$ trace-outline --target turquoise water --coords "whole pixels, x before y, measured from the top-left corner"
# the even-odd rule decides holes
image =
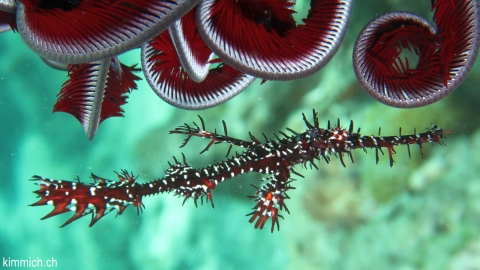
[[[156,96],[144,80],[139,83],[139,90],[133,92],[124,108],[126,118],[111,118],[102,123],[94,140],[88,142],[80,124],[69,114],[51,112],[66,74],[49,68],[24,45],[18,34],[4,33],[0,35],[0,123],[2,132],[0,158],[0,255],[3,260],[55,260],[58,268],[67,269],[339,269],[480,269],[480,154],[480,131],[478,77],[480,70],[478,63],[460,88],[444,99],[427,107],[407,110],[388,107],[372,99],[358,84],[352,70],[351,57],[354,39],[366,23],[378,14],[395,10],[407,10],[428,15],[428,0],[419,7],[414,0],[406,2],[357,1],[346,38],[336,56],[323,70],[305,79],[289,82],[255,82],[241,94],[224,104],[204,111],[185,111],[168,105]],[[146,210],[139,217],[131,206],[120,216],[111,213],[90,229],[88,216],[61,229],[57,228],[72,214],[66,214],[40,221],[53,207],[27,207],[37,200],[32,192],[37,187],[27,179],[36,174],[57,179],[73,180],[76,175],[88,182],[90,172],[116,181],[114,170],[126,169],[139,175],[139,181],[149,181],[163,176],[172,155],[179,157],[183,151],[192,167],[202,167],[224,158],[227,147],[214,146],[206,153],[198,155],[208,141],[195,138],[184,148],[178,149],[184,137],[180,135],[168,135],[168,131],[186,122],[197,121],[198,113],[204,118],[208,129],[222,129],[221,120],[226,120],[230,136],[247,139],[249,130],[260,139],[262,131],[268,135],[288,127],[301,133],[305,128],[300,113],[310,114],[312,109],[317,109],[323,128],[328,120],[340,118],[345,126],[352,119],[365,135],[376,134],[381,126],[383,135],[396,135],[401,125],[404,132],[422,131],[433,123],[456,132],[445,140],[447,146],[425,145],[426,158],[422,160],[417,149],[412,146],[412,158],[408,159],[406,147],[398,148],[394,166],[390,169],[387,157],[382,157],[376,166],[374,151],[354,153],[355,163],[343,167],[338,160],[319,164],[319,170],[296,168],[305,178],[297,178],[287,204],[291,214],[283,213],[279,232],[270,233],[269,229],[255,230],[246,217],[255,203],[246,197],[256,191],[249,184],[258,185],[262,175],[248,174],[220,185],[214,192],[215,210],[208,205],[195,207],[191,200],[182,206],[183,199],[166,194],[144,199]],[[125,64],[139,63],[139,50],[120,56]]]

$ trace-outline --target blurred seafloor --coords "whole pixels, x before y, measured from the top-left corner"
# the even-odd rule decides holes
[[[61,85],[66,79],[66,73],[50,69],[24,45],[18,34],[6,33],[0,35],[0,124],[2,133],[0,151],[0,257],[7,259],[56,259],[59,268],[68,269],[290,269],[480,269],[480,136],[478,63],[460,88],[439,102],[420,109],[396,109],[380,104],[363,91],[353,73],[351,57],[354,40],[365,24],[379,14],[396,10],[407,10],[428,16],[428,1],[357,1],[347,35],[338,53],[326,67],[315,75],[298,81],[255,83],[237,97],[217,107],[199,112],[181,110],[168,105],[155,95],[144,80],[140,82],[138,91],[133,92],[124,108],[126,118],[111,118],[102,123],[94,140],[88,142],[79,122],[69,114],[51,112]],[[184,136],[168,135],[168,131],[185,122],[197,121],[197,113],[204,118],[208,129],[222,129],[221,120],[225,120],[231,136],[248,139],[248,130],[260,138],[262,131],[268,135],[288,127],[301,132],[306,130],[300,114],[304,112],[310,117],[312,108],[318,110],[322,125],[340,118],[345,126],[352,119],[365,135],[376,134],[381,125],[383,135],[397,135],[400,125],[406,133],[415,127],[420,131],[434,123],[457,132],[445,140],[447,146],[425,145],[426,160],[422,160],[416,147],[412,147],[412,159],[408,159],[406,147],[397,148],[396,163],[391,169],[385,156],[376,166],[374,151],[354,153],[355,165],[348,162],[345,169],[335,158],[330,164],[320,163],[319,170],[296,168],[306,178],[297,180],[287,202],[291,215],[284,213],[280,231],[271,234],[269,229],[255,230],[246,217],[255,203],[245,198],[255,191],[249,184],[258,184],[263,175],[248,174],[220,185],[214,193],[215,209],[206,204],[196,208],[190,200],[182,207],[182,199],[169,194],[146,198],[144,214],[138,216],[131,206],[122,216],[108,215],[92,228],[88,228],[89,217],[81,219],[62,229],[58,228],[71,213],[40,221],[53,207],[26,207],[37,200],[32,192],[36,187],[28,179],[35,174],[58,179],[73,179],[76,174],[86,182],[91,171],[101,176],[116,180],[113,170],[128,169],[140,175],[139,180],[146,181],[163,176],[169,160],[183,152],[194,167],[201,167],[224,158],[226,148],[215,146],[202,155],[198,154],[208,141],[194,138],[186,148],[178,149]],[[125,64],[140,63],[137,49],[121,57]],[[299,1],[302,9],[309,4]]]

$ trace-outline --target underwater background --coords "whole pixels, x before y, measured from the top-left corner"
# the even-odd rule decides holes
[[[286,82],[269,81],[262,85],[259,79],[240,94],[224,104],[203,111],[187,111],[173,107],[156,96],[143,79],[124,105],[125,117],[105,120],[92,141],[87,140],[82,127],[74,117],[65,113],[52,113],[52,108],[67,73],[52,69],[24,45],[18,34],[11,32],[0,34],[0,238],[0,257],[4,259],[56,259],[59,269],[397,269],[480,269],[480,115],[479,67],[478,60],[470,74],[460,87],[447,97],[429,106],[415,109],[397,109],[381,104],[367,94],[356,80],[352,65],[352,51],[355,39],[366,23],[381,13],[405,9],[431,18],[429,1],[365,0],[356,2],[346,37],[336,55],[324,69],[305,79]],[[28,179],[35,175],[72,181],[77,174],[82,181],[89,181],[90,172],[116,181],[115,171],[126,169],[139,175],[138,182],[149,181],[163,176],[173,156],[180,157],[183,152],[193,167],[201,167],[223,159],[228,148],[218,145],[199,155],[209,141],[194,137],[186,147],[179,149],[184,135],[168,135],[168,131],[184,123],[198,122],[197,114],[202,116],[208,130],[222,130],[222,119],[227,123],[230,136],[249,140],[248,131],[260,138],[288,127],[300,133],[305,130],[302,112],[310,119],[312,108],[318,111],[322,127],[339,118],[345,127],[352,119],[365,135],[376,134],[381,126],[383,135],[396,135],[400,126],[405,134],[422,131],[433,123],[456,132],[444,140],[447,146],[424,144],[426,158],[422,160],[417,147],[411,146],[411,160],[405,147],[396,147],[395,165],[390,168],[388,156],[380,156],[379,164],[375,164],[375,151],[354,151],[355,164],[346,159],[346,168],[335,158],[328,164],[320,160],[319,170],[295,167],[305,178],[296,177],[287,202],[290,214],[281,213],[285,219],[280,221],[280,230],[270,234],[270,219],[264,230],[254,229],[246,217],[255,203],[246,197],[256,191],[250,184],[259,185],[262,175],[253,173],[237,177],[218,186],[213,194],[216,208],[206,204],[195,207],[191,199],[182,206],[183,199],[168,193],[144,199],[145,211],[139,217],[131,206],[120,216],[108,215],[90,229],[88,216],[61,229],[60,225],[71,216],[71,212],[41,221],[42,217],[52,210],[52,206],[28,207],[38,199],[32,192],[38,187]],[[127,66],[140,62],[139,49],[119,57]],[[298,18],[305,17],[309,1],[297,1]]]

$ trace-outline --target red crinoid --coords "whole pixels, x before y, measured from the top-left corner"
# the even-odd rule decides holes
[[[126,103],[127,94],[133,89],[137,89],[135,81],[141,79],[131,73],[140,70],[133,67],[128,67],[120,63],[117,57],[112,58],[86,64],[70,64],[68,70],[70,79],[65,82],[58,96],[58,100],[54,107],[54,112],[66,112],[71,114],[77,118],[84,128],[87,135],[88,139],[92,139],[96,132],[100,123],[107,118],[114,116],[122,116],[123,110],[119,107]]]
[[[202,109],[214,106],[222,103],[236,95],[243,90],[254,81],[255,77],[242,73],[223,63],[218,59],[213,59],[213,54],[203,41],[197,31],[195,18],[196,10],[195,8],[186,15],[176,22],[173,26],[142,46],[142,65],[146,79],[157,95],[170,104],[184,109]],[[212,64],[218,65],[210,70]]]
[[[266,0],[256,1],[240,0],[236,1],[224,0],[204,0],[199,4],[197,18],[200,33],[207,44],[226,63],[241,71],[263,79],[276,80],[291,80],[305,77],[314,73],[324,66],[335,54],[344,36],[349,20],[353,1],[332,0],[311,1],[311,8],[307,17],[304,21],[304,25],[297,26],[292,16],[291,2],[283,0]]]
[[[108,117],[122,115],[121,106],[139,78],[130,73],[136,68],[127,68],[113,58],[129,50],[142,47],[141,59],[145,77],[158,96],[170,104],[185,109],[203,109],[218,105],[237,95],[258,77],[264,80],[293,80],[308,76],[318,71],[331,59],[340,46],[350,19],[353,0],[311,0],[307,16],[300,25],[293,19],[294,3],[289,0],[85,0],[39,0],[0,0],[0,31],[16,28],[27,45],[52,67],[66,70],[70,63],[69,80],[62,89],[53,111],[69,112],[80,121],[90,139],[94,136],[99,124]],[[361,33],[356,43],[354,55],[355,71],[361,83],[372,96],[389,105],[400,107],[417,107],[435,102],[455,89],[469,71],[477,55],[479,32],[476,0],[432,0],[435,25],[411,13],[391,13],[375,19]],[[420,58],[415,68],[401,53],[403,49],[412,50]],[[119,81],[109,83],[105,76]],[[87,83],[96,83],[95,90]],[[131,80],[126,86],[125,78]]]
[[[89,138],[93,138],[100,122],[108,117],[121,115],[120,105],[124,103],[126,96],[136,84],[115,91],[122,101],[110,95],[111,90],[99,88],[106,86],[104,75],[117,72],[109,64],[114,57],[128,50],[142,46],[142,62],[146,78],[154,90],[162,99],[175,106],[187,109],[203,109],[223,103],[243,90],[257,77],[264,79],[290,80],[307,76],[317,71],[329,61],[340,45],[350,17],[352,1],[330,0],[312,1],[312,8],[303,25],[297,25],[292,16],[293,4],[286,0],[240,1],[221,0],[215,1],[204,1],[198,8],[194,8],[200,0],[149,1],[143,0],[81,0],[61,1],[19,0],[18,4],[10,0],[2,10],[15,13],[19,32],[26,44],[50,66],[60,69],[66,69],[68,64],[79,64],[70,67],[69,72],[70,79],[63,87],[53,111],[69,112],[81,122]],[[123,77],[138,78],[131,74],[131,70],[123,70]],[[94,89],[88,83],[98,82]],[[105,113],[104,109],[117,113]]]
[[[128,0],[116,1],[110,0],[60,1],[20,0],[12,10],[16,13],[19,33],[27,45],[40,56],[51,67],[67,70],[67,65],[72,64],[69,68],[69,80],[63,85],[53,112],[68,112],[77,118],[84,128],[88,138],[93,138],[101,122],[110,116],[121,116],[123,111],[120,106],[125,103],[128,93],[137,87],[135,81],[141,79],[131,73],[140,69],[128,68],[119,62],[116,56],[129,50],[139,47],[147,41],[166,29],[171,24],[181,17],[200,1],[166,1]]]
[[[364,88],[376,99],[388,105],[396,107],[417,107],[430,104],[444,97],[456,89],[465,78],[474,62],[478,51],[479,35],[479,20],[477,15],[478,7],[476,1],[454,0],[440,0],[432,2],[435,26],[425,19],[412,13],[402,12],[389,13],[378,17],[369,23],[363,30],[356,42],[353,56],[356,75]],[[402,58],[402,50],[410,50],[418,56],[418,63],[415,67],[410,65],[408,58]]]
[[[286,0],[238,1],[225,0],[209,1],[204,0],[198,6],[169,28],[169,33],[163,33],[143,46],[142,61],[145,75],[150,85],[161,98],[175,106],[188,109],[202,109],[214,106],[224,102],[240,92],[253,81],[255,76],[265,80],[293,80],[311,75],[325,65],[336,52],[343,38],[349,20],[352,5],[350,1],[329,0],[313,1],[309,16],[304,20],[305,24],[297,26],[292,16],[294,12],[292,3]],[[207,76],[208,66],[217,62],[217,66],[209,71]],[[214,54],[219,58],[212,60]]]
[[[34,51],[42,57],[56,61],[70,64],[75,63],[86,63],[110,58],[140,46],[145,42],[164,30],[172,23],[197,4],[199,0],[192,1],[173,0],[169,1],[133,0],[89,0],[81,1],[77,0],[65,1],[20,0],[17,9],[17,19],[19,31],[26,44]]]
[[[17,27],[16,28],[15,9],[15,1],[13,0],[0,0],[0,33],[7,31],[12,30],[16,31]]]

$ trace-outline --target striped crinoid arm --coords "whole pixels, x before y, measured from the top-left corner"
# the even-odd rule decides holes
[[[81,124],[84,129],[88,139],[93,139],[101,123],[108,118],[123,116],[123,110],[121,106],[127,103],[126,100],[131,91],[137,89],[136,81],[141,79],[132,73],[141,71],[133,66],[129,67],[121,63],[117,57],[110,59],[105,59],[101,61],[83,64],[74,64],[68,66],[68,74],[69,78],[63,85],[53,110],[55,112],[65,112],[74,116]],[[52,66],[60,63],[51,63]]]
[[[144,207],[140,196],[136,194],[139,186],[136,182],[136,177],[122,169],[121,174],[117,173],[119,180],[117,182],[105,179],[97,176],[92,173],[91,176],[95,183],[81,183],[77,177],[77,182],[50,179],[35,175],[31,178],[41,187],[33,192],[40,197],[40,200],[30,205],[31,206],[53,205],[54,209],[41,220],[71,211],[76,213],[61,226],[61,228],[80,218],[92,214],[92,219],[89,226],[93,226],[97,221],[108,213],[116,209],[118,215],[122,214],[128,205],[132,204],[136,207],[138,214],[142,211]]]
[[[291,180],[278,174],[268,178],[266,183],[259,188],[255,186],[256,190],[255,194],[247,197],[254,199],[257,204],[253,207],[254,211],[246,216],[251,216],[249,222],[254,224],[255,228],[263,229],[268,220],[271,218],[271,232],[273,233],[276,225],[278,231],[280,229],[279,218],[284,218],[278,212],[284,210],[288,213],[290,213],[285,203],[285,200],[291,198],[285,193],[291,189],[296,189],[290,185]]]

